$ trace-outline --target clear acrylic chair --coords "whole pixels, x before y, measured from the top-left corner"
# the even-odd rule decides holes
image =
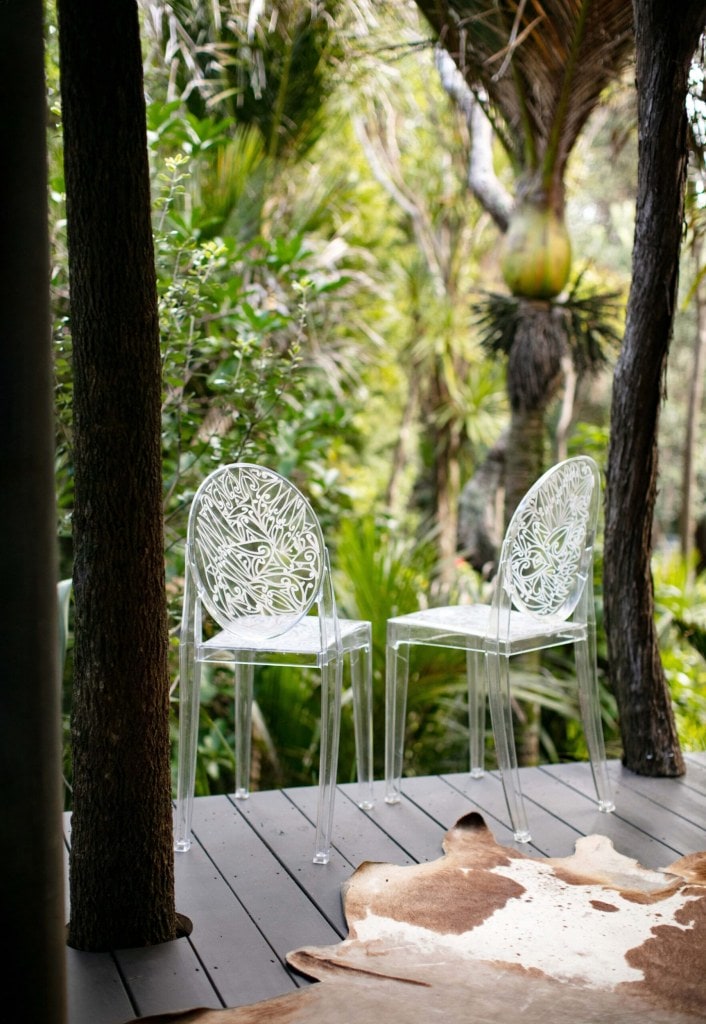
[[[317,517],[308,501],[293,484],[272,470],[242,462],[220,467],[204,480],[192,501],[187,532],[185,586],[180,643],[180,689],[178,773],[174,846],[178,853],[190,848],[198,734],[201,665],[226,664],[234,669],[236,772],[236,799],[249,797],[254,672],[257,665],[315,667],[321,673],[320,764],[314,863],[325,864],[329,861],[338,757],[343,659],[349,656],[353,697],[359,805],[367,809],[372,806],[372,726],[371,623],[337,618],[329,558]],[[213,636],[202,627],[210,619],[214,626]]]
[[[58,581],[57,586],[59,667],[62,677],[65,665],[69,634],[69,608],[73,582],[71,577]]]
[[[600,475],[594,460],[581,455],[556,464],[535,483],[518,505],[505,534],[491,604],[471,604],[422,610],[387,620],[385,800],[392,805],[400,800],[410,648],[419,645],[465,650],[468,685],[471,776],[483,776],[485,693],[487,687],[497,758],[515,839],[522,843],[531,840],[520,782],[513,731],[510,679],[510,656],[568,644],[574,644],[580,709],[600,811],[615,810],[607,768],[597,680],[593,570],[593,553],[600,502]]]

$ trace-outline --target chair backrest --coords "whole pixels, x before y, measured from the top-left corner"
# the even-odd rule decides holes
[[[589,456],[580,456],[558,463],[537,480],[520,502],[508,526],[501,555],[499,581],[504,592],[517,609],[538,618],[567,619],[575,611],[587,585],[592,586],[593,553],[600,500],[600,475],[595,462]]]
[[[328,563],[320,524],[309,502],[293,484],[272,470],[246,462],[219,467],[203,481],[192,502],[187,533],[187,562],[200,600],[218,624],[233,633],[261,639],[279,636],[296,625],[320,597]]]
[[[60,672],[63,674],[66,659],[69,631],[69,606],[72,588],[72,578],[68,578],[57,582],[58,624],[59,660]]]

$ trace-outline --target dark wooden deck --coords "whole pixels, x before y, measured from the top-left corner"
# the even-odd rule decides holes
[[[136,1017],[197,1007],[236,1007],[287,993],[309,983],[285,966],[285,954],[299,946],[333,944],[346,935],[340,896],[341,885],[363,860],[415,863],[439,857],[443,832],[468,810],[480,810],[500,843],[513,845],[499,777],[490,772],[482,781],[459,775],[404,780],[402,804],[390,807],[382,802],[382,783],[375,783],[380,801],[370,813],[357,809],[352,786],[339,786],[335,812],[334,849],[329,866],[311,864],[316,788],[254,793],[246,803],[221,796],[196,799],[192,850],[176,856],[177,909],[193,921],[192,935],[158,947],[91,954],[67,950],[69,1024],[121,1024]],[[538,856],[568,856],[581,834],[608,834],[619,851],[652,868],[665,867],[685,853],[706,850],[706,753],[687,755],[688,774],[680,780],[646,779],[624,771],[617,762],[610,765],[616,785],[616,813],[604,816],[596,810],[588,764],[522,769],[533,841],[525,851]]]

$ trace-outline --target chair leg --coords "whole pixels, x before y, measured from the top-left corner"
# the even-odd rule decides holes
[[[599,808],[602,812],[610,812],[615,810],[612,785],[608,774],[600,708],[600,700],[596,668],[595,643],[595,632],[589,627],[586,642],[576,643],[575,648],[579,702]]]
[[[486,675],[483,652],[475,650],[466,651],[467,673],[469,726],[470,754],[470,773],[472,778],[481,778],[484,774],[485,718]]]
[[[177,788],[174,834],[174,848],[176,852],[184,852],[190,849],[197,752],[200,699],[200,679],[201,665],[195,661],[193,644],[185,643],[180,646],[179,717],[179,734]]]
[[[369,811],[374,806],[373,787],[373,748],[372,725],[372,659],[371,644],[364,648],[351,651],[351,681],[353,696],[355,743],[358,784],[358,806]]]
[[[388,638],[386,653],[386,726],[385,749],[385,803],[394,804],[400,801],[406,715],[407,696],[409,672],[409,644],[392,641]]]
[[[325,864],[329,863],[333,821],[340,728],[340,712],[342,681],[342,662],[340,658],[336,658],[322,665],[321,676],[321,710],[319,787],[314,857],[313,862],[317,864]]]
[[[249,661],[247,652],[239,652],[237,656],[241,659],[234,667],[235,729],[235,757],[236,761],[235,782],[235,798],[240,799],[248,799],[252,753],[252,714],[254,667],[251,655]]]
[[[529,842],[531,838],[527,822],[526,812],[520,782],[514,739],[510,684],[509,658],[489,651],[486,655],[488,691],[492,724],[498,762],[500,768],[505,797],[512,825],[515,840],[522,843]]]

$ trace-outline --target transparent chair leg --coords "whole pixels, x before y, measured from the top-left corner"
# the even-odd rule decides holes
[[[475,650],[468,650],[466,654],[468,695],[470,770],[471,777],[480,779],[484,774],[485,722],[486,671],[483,652]]]
[[[388,638],[386,657],[386,728],[385,751],[385,802],[392,804],[400,802],[405,728],[407,695],[409,671],[409,645],[405,643],[398,644]]]
[[[200,665],[195,661],[193,644],[183,643],[180,649],[179,714],[179,737],[177,783],[177,793],[174,832],[174,848],[176,852],[185,852],[190,848],[197,751],[200,698]]]
[[[322,665],[321,678],[321,719],[319,785],[315,845],[313,862],[317,864],[328,864],[330,857],[330,853],[336,783],[340,724],[340,702],[342,683],[342,663],[340,657]]]
[[[350,660],[353,697],[355,741],[358,787],[358,806],[369,811],[374,805],[373,788],[373,748],[372,725],[372,669],[371,644],[367,647],[351,651]]]
[[[504,792],[515,840],[523,843],[531,840],[521,787],[514,740],[510,683],[509,658],[490,652],[486,655],[488,691],[494,739]]]
[[[606,812],[615,811],[615,805],[612,786],[608,773],[600,709],[600,698],[596,671],[595,648],[595,631],[589,627],[587,641],[575,644],[578,689],[580,708],[592,772],[597,795],[599,810]]]
[[[234,665],[235,682],[234,687],[235,711],[235,753],[236,761],[235,784],[235,798],[246,799],[249,795],[252,743],[252,714],[254,667],[251,656],[246,652],[238,652],[239,662]]]

